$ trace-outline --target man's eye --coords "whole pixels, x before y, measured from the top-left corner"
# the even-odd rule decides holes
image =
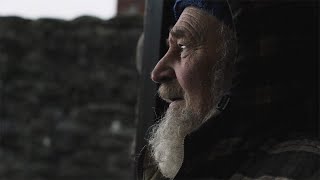
[[[178,44],[178,45],[182,50],[186,48],[186,46],[181,44]]]

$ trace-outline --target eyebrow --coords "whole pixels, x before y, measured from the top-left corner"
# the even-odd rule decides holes
[[[170,28],[170,32],[169,32],[171,36],[173,36],[175,38],[182,38],[187,37],[187,32],[184,28],[178,27],[173,27],[175,28]]]
[[[175,27],[171,26],[169,29],[169,34],[173,37],[177,39],[181,39],[189,36],[187,34],[187,30],[186,30],[182,27]],[[170,42],[169,44],[170,39],[169,36],[166,40],[167,47],[168,45],[169,47]]]

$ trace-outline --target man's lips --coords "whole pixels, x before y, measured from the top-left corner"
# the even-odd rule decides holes
[[[184,94],[182,89],[178,82],[176,80],[174,81],[168,82],[160,85],[158,92],[159,93],[159,97],[168,103],[170,103],[178,101],[184,100]]]
[[[184,99],[182,98],[172,98],[165,100],[169,103],[175,102],[176,101],[180,101]]]
[[[184,100],[183,98],[174,98],[172,99],[168,102],[170,107],[174,106],[178,104]]]

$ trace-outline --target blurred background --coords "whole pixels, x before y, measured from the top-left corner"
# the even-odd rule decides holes
[[[60,0],[51,1],[47,0],[2,0],[0,10],[0,180],[124,180],[133,179],[133,141],[135,134],[135,109],[137,97],[137,85],[138,75],[135,63],[137,41],[143,29],[144,0],[92,0],[88,1]]]

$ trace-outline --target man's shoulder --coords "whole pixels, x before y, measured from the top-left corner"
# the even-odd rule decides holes
[[[250,180],[251,179],[259,179],[263,180],[274,179],[280,179],[284,180],[289,179],[294,179],[313,180],[320,179],[320,142],[318,139],[301,138],[297,139],[293,139],[279,142],[267,142],[263,145],[258,153],[252,155],[249,159],[231,179],[231,180],[244,179]]]

